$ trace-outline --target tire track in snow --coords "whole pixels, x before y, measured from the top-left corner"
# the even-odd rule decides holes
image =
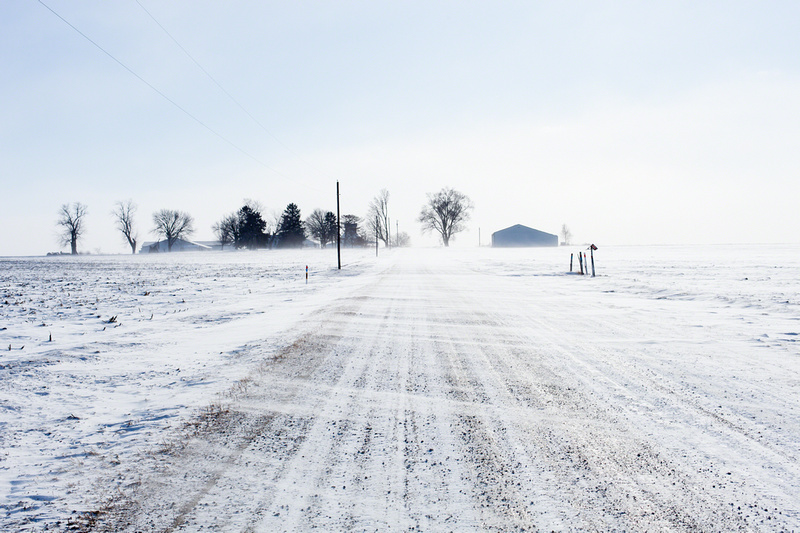
[[[369,327],[364,331],[343,333],[343,343],[363,345],[363,338],[373,339],[374,343],[364,352],[369,363],[358,376],[338,382],[339,390],[349,390],[348,398],[335,409],[340,418],[360,420],[367,413],[367,422],[362,422],[363,432],[352,426],[344,429],[348,444],[340,446],[342,452],[330,453],[324,462],[332,466],[328,476],[316,482],[316,489],[346,490],[349,485],[362,493],[348,499],[347,508],[340,513],[335,504],[344,505],[332,495],[322,496],[317,503],[315,516],[295,517],[293,521],[268,520],[258,525],[260,530],[281,529],[290,530],[303,520],[306,525],[346,529],[427,528],[438,518],[440,502],[458,482],[453,482],[453,468],[445,465],[455,453],[446,451],[455,448],[438,437],[450,434],[450,429],[435,413],[427,396],[429,364],[416,358],[428,359],[427,351],[418,346],[418,335],[389,329],[401,323],[411,328],[424,327],[424,321],[409,316],[408,304],[417,302],[402,295],[404,287],[400,283],[392,290],[395,297],[389,299],[375,298],[362,311],[367,320],[379,322],[378,334]],[[469,509],[469,501],[462,490],[463,508]],[[392,283],[388,278],[380,283]]]
[[[555,465],[561,470],[569,463],[586,470],[597,482],[597,491],[604,494],[600,501],[588,500],[588,508],[604,508],[608,515],[616,513],[624,517],[636,517],[637,510],[644,525],[662,522],[663,527],[684,529],[724,527],[730,529],[752,528],[754,524],[783,520],[773,502],[756,503],[756,499],[743,491],[735,498],[716,497],[711,490],[725,485],[731,479],[715,469],[695,472],[658,451],[661,443],[653,442],[652,435],[642,435],[635,422],[627,421],[628,397],[621,398],[616,395],[631,383],[631,377],[644,383],[637,383],[637,388],[646,390],[649,396],[656,387],[652,386],[652,376],[645,377],[632,372],[628,366],[615,368],[601,361],[591,344],[583,342],[575,343],[576,336],[568,337],[573,343],[571,347],[564,346],[564,333],[553,329],[546,318],[527,318],[510,322],[535,322],[536,328],[520,327],[519,331],[535,331],[531,338],[520,338],[517,345],[534,344],[534,350],[549,356],[548,367],[561,370],[558,381],[565,384],[574,383],[572,387],[560,387],[577,398],[582,390],[598,397],[587,403],[584,397],[576,405],[606,407],[595,411],[594,416],[602,415],[607,424],[598,426],[588,435],[578,427],[564,427],[553,433],[553,441],[563,440],[563,458]],[[681,487],[690,497],[675,497],[681,493],[669,488],[669,481]],[[613,526],[612,522],[590,523],[586,526],[604,528]],[[592,489],[576,492],[580,499],[593,494]],[[526,376],[537,376],[539,368],[521,373]],[[604,478],[623,482],[612,485],[601,482]],[[560,358],[576,368],[570,368],[556,361]],[[611,452],[598,456],[597,451],[606,448]],[[616,484],[626,486],[623,492],[617,490]],[[632,497],[637,498],[632,506],[628,501]],[[559,324],[565,323],[563,319],[554,321]],[[592,513],[582,513],[584,519]]]
[[[174,531],[207,528],[244,531],[353,530],[456,530],[461,531],[562,529],[619,530],[739,530],[763,527],[768,516],[778,528],[792,524],[763,507],[769,501],[747,492],[761,489],[731,483],[717,465],[697,463],[696,455],[680,457],[679,436],[722,441],[734,430],[711,417],[705,426],[684,428],[698,421],[689,396],[672,394],[658,384],[660,366],[645,366],[633,347],[611,354],[607,345],[595,346],[561,329],[570,306],[533,301],[519,314],[513,284],[481,277],[449,263],[434,270],[423,263],[401,260],[367,287],[313,318],[312,330],[253,376],[253,386],[232,407],[246,417],[270,416],[269,422],[233,447],[238,451],[208,479],[201,463],[194,471],[185,465],[205,456],[199,445],[163,468],[173,487],[187,489]],[[730,451],[708,448],[731,458],[750,449],[732,438]],[[610,328],[622,329],[627,315],[614,313],[606,320]],[[789,468],[775,487],[790,486],[799,476]],[[674,422],[648,419],[664,413],[676,417]],[[605,327],[602,316],[587,329]]]

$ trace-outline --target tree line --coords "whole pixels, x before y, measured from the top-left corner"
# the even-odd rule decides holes
[[[381,240],[385,246],[410,246],[410,238],[406,232],[392,232],[389,213],[389,191],[383,188],[370,202],[367,215],[363,218],[352,214],[344,215],[339,221],[333,212],[316,209],[304,220],[297,205],[290,202],[279,216],[265,217],[263,208],[257,201],[245,200],[241,208],[224,216],[212,226],[213,233],[221,248],[251,249],[294,248],[302,247],[308,238],[312,238],[323,248],[336,243],[338,237],[342,246],[350,247],[369,246]],[[422,225],[423,232],[434,232],[440,236],[444,246],[448,246],[455,234],[465,229],[474,205],[467,196],[451,188],[444,188],[437,193],[428,195],[417,219]],[[153,213],[151,233],[164,240],[170,252],[178,240],[187,239],[195,232],[194,218],[185,211],[162,209]],[[87,206],[79,202],[61,205],[57,224],[61,229],[59,237],[62,245],[69,245],[72,254],[78,254],[78,243],[85,233],[85,220],[88,213]],[[111,213],[116,228],[134,254],[140,244],[135,221],[137,205],[131,200],[117,202]]]

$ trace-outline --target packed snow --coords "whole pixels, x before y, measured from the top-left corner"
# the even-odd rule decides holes
[[[800,245],[750,246],[603,247],[595,252],[597,277],[569,272],[570,256],[586,248],[380,250],[345,250],[340,271],[333,250],[0,259],[0,530],[304,531],[309,529],[370,531],[603,530],[800,530]]]

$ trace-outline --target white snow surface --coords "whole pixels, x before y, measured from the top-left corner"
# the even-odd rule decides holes
[[[586,247],[543,249],[440,249],[344,252],[344,269],[337,271],[335,250],[0,259],[0,530],[198,531],[279,531],[738,530],[800,530],[800,245],[741,246],[602,247],[596,252],[597,278],[569,273],[569,256]]]

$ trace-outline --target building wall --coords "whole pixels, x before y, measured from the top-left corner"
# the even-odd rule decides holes
[[[558,246],[558,236],[537,230],[521,225],[517,225],[498,231],[492,234],[492,247],[526,247],[549,246]]]

